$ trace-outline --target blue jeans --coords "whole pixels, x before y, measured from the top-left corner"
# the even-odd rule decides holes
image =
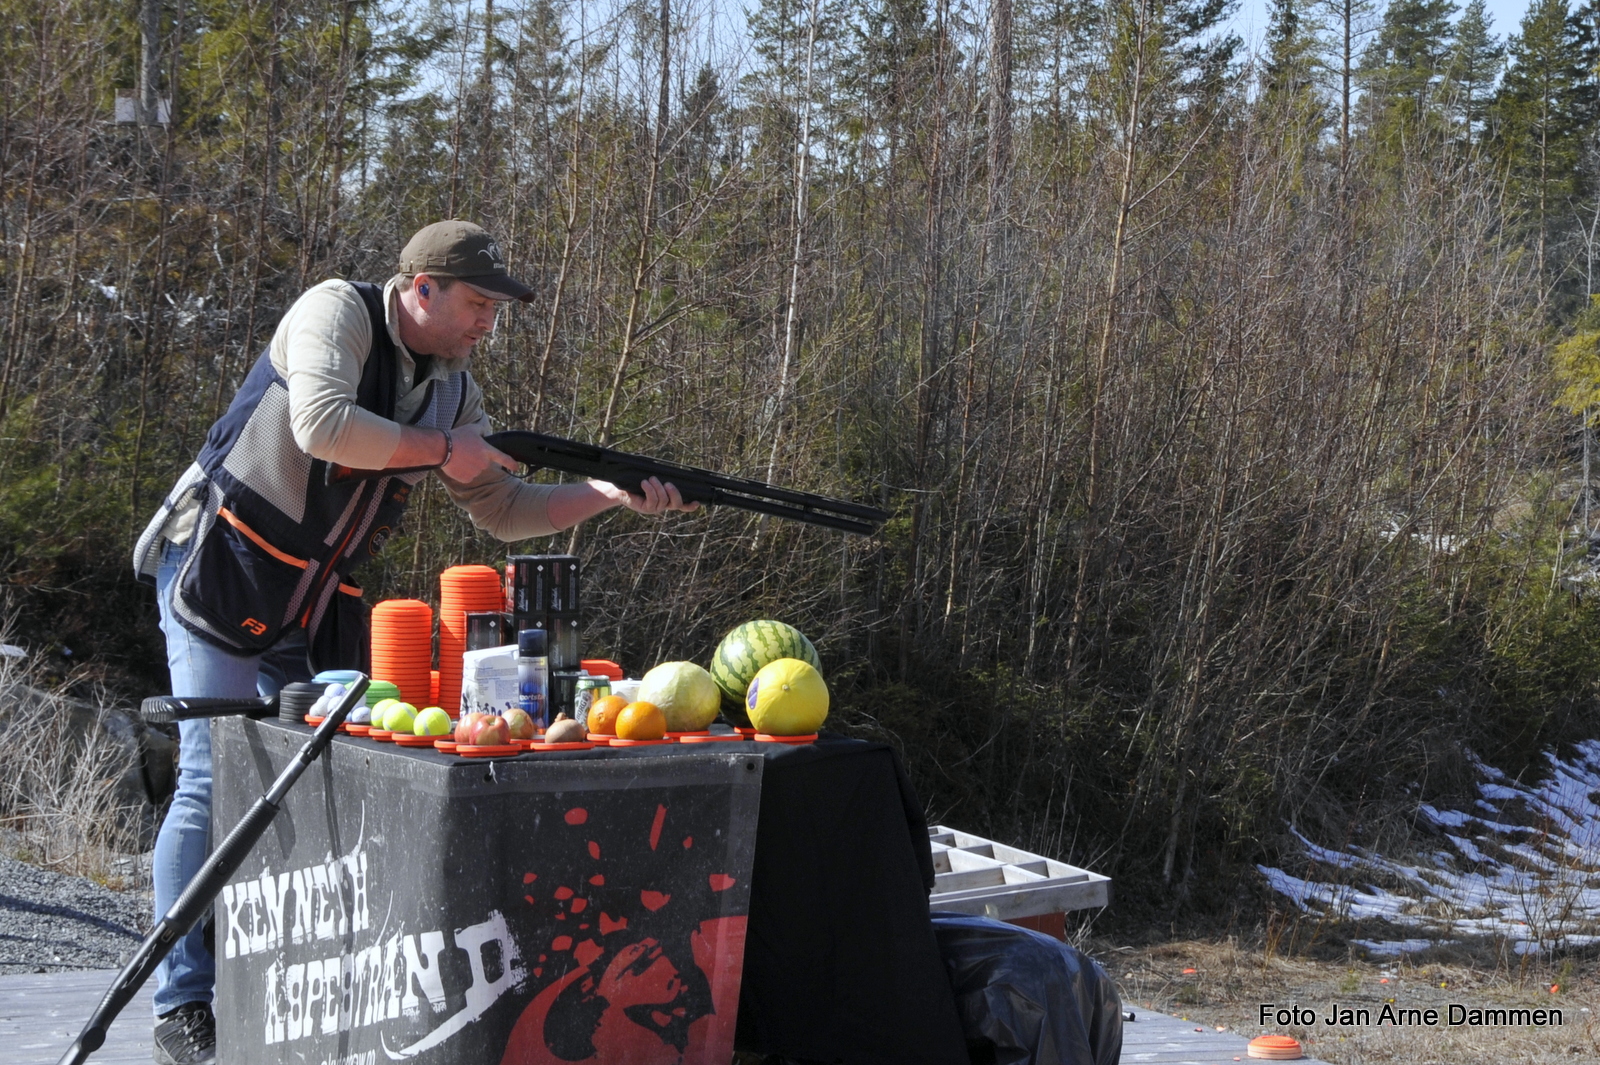
[[[176,696],[244,698],[275,695],[286,683],[311,679],[305,656],[304,630],[296,626],[265,654],[248,656],[229,653],[195,636],[174,617],[171,608],[172,585],[188,547],[165,543],[157,577],[160,626],[165,637],[172,692]],[[163,917],[207,859],[210,843],[212,780],[210,721],[204,719],[181,721],[177,789],[158,834],[152,858],[155,918]],[[203,921],[182,938],[158,967],[154,1006],[158,1017],[188,1002],[211,1002],[215,977],[215,961],[204,942]]]

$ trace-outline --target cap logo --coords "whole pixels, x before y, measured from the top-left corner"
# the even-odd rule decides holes
[[[479,254],[485,254],[494,266],[503,268],[503,257],[497,242],[489,241],[485,248],[479,250]]]

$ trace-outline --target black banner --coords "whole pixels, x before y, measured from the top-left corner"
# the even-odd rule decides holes
[[[217,902],[216,927],[219,1058],[231,1062],[372,1065],[383,1062],[597,1063],[725,1065],[732,1054],[763,759],[748,754],[685,753],[679,757],[630,758],[625,750],[488,762],[464,760],[343,737],[299,782],[267,836]],[[214,723],[217,827],[232,825],[303,739],[303,730],[277,723],[227,719]]]

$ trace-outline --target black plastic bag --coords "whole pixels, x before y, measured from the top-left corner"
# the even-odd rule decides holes
[[[951,983],[973,1065],[1116,1065],[1120,1058],[1123,1032],[1120,997],[1100,964],[1052,937],[987,918],[935,911],[931,920]]]

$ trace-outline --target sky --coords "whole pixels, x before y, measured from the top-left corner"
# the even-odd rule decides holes
[[[1528,0],[1486,0],[1486,11],[1491,20],[1491,32],[1503,41],[1518,29],[1521,19],[1528,8]],[[1267,26],[1269,6],[1268,0],[1241,0],[1235,22],[1237,30],[1246,41],[1253,43],[1259,42]],[[1455,0],[1459,8],[1465,5],[1465,0]]]

